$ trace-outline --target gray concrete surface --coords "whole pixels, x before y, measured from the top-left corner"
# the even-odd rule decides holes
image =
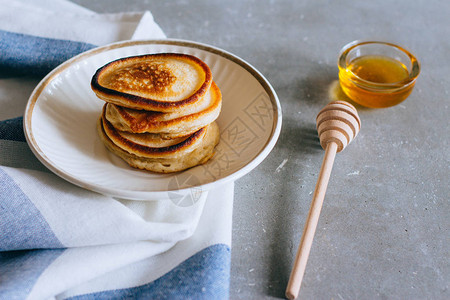
[[[148,9],[169,37],[192,40],[217,46],[240,56],[261,71],[272,84],[279,96],[283,110],[283,127],[279,141],[271,154],[260,166],[236,183],[234,212],[231,278],[231,299],[282,298],[308,210],[324,151],[319,146],[314,122],[316,114],[329,101],[331,88],[337,79],[337,55],[343,45],[356,39],[375,39],[395,42],[406,47],[417,55],[422,65],[422,71],[412,95],[402,104],[387,109],[367,109],[357,106],[363,124],[360,134],[348,148],[337,156],[328,189],[303,283],[300,299],[450,299],[450,233],[449,178],[450,156],[449,146],[450,34],[450,1],[239,1],[183,1],[103,1],[75,0],[80,4],[99,12],[139,11]]]

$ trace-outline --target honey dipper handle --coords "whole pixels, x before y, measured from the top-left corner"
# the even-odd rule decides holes
[[[334,161],[338,147],[338,145],[334,142],[328,142],[326,149],[325,154],[313,196],[307,220],[304,229],[300,244],[298,249],[286,291],[286,297],[291,300],[297,298],[300,288],[310,251],[315,233],[319,218],[322,206]]]

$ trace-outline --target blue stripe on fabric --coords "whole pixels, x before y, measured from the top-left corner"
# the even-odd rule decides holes
[[[20,251],[0,252],[0,299],[25,299],[28,295],[39,277],[57,257],[58,257],[66,250],[60,249],[54,250],[36,250]]]
[[[0,226],[0,251],[19,250],[25,249],[46,248],[64,248],[64,246],[55,235],[47,222],[40,212],[14,181],[4,170],[0,168]]]
[[[107,291],[77,296],[69,299],[157,299],[228,299],[229,295],[230,269],[230,262],[231,258],[230,249],[226,244],[217,244],[204,249],[188,259],[166,274],[158,279],[148,284],[132,288]]]
[[[22,75],[43,76],[60,64],[72,57],[87,50],[94,48],[95,46],[91,44],[66,40],[52,39],[17,33],[0,30],[0,77],[12,77],[15,75]]]
[[[26,142],[26,141],[23,129],[23,117],[19,117],[15,118],[3,121],[0,121],[0,140],[8,140]]]

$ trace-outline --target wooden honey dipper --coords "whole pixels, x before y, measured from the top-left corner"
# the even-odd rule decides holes
[[[336,153],[342,151],[356,136],[360,129],[361,123],[356,108],[347,102],[341,101],[334,101],[325,106],[318,114],[316,120],[317,128],[321,146],[325,149],[325,154],[314,193],[308,216],[289,280],[286,291],[286,297],[289,299],[295,299],[298,295],[309,255],[320,214]]]

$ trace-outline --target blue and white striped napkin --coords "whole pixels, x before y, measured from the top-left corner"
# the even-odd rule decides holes
[[[24,138],[22,123],[22,117],[28,97],[42,76],[67,59],[93,47],[125,39],[164,38],[164,33],[154,21],[151,12],[101,15],[64,0],[18,1],[0,0],[0,120],[0,299],[155,299],[228,299],[229,285],[233,183],[222,186],[207,193],[190,206],[179,206],[169,201],[136,201],[112,198],[82,189],[63,180],[47,170],[33,155]]]

